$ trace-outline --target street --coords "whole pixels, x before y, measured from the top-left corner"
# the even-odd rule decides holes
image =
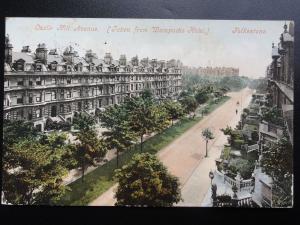
[[[178,177],[181,184],[182,195],[183,201],[177,204],[177,206],[200,206],[203,199],[210,185],[209,171],[215,168],[215,159],[220,157],[223,146],[227,141],[227,137],[219,130],[222,128],[226,128],[227,125],[235,127],[240,119],[241,112],[243,108],[247,107],[250,101],[253,90],[247,88],[237,92],[232,92],[227,94],[232,98],[205,117],[194,126],[171,143],[158,153],[158,157],[168,169],[170,173]],[[115,185],[108,190],[88,205],[95,206],[110,206],[114,205],[115,199],[113,198],[115,189],[118,185]],[[205,158],[205,141],[202,137],[201,133],[204,128],[211,128],[215,138],[208,143],[208,158]],[[236,109],[238,109],[238,113],[236,115]],[[237,107],[238,100],[240,104]]]

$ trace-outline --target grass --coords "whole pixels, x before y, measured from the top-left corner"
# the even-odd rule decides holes
[[[84,183],[81,178],[68,185],[71,189],[71,190],[67,192],[57,204],[60,205],[87,205],[107,190],[117,182],[113,179],[114,173],[115,168],[116,170],[116,157],[102,166],[99,167],[87,174],[84,178]],[[168,128],[161,133],[154,136],[145,141],[143,145],[143,152],[148,152],[154,154],[169,144],[197,123],[203,118],[197,115],[194,119],[189,118],[185,118],[180,121],[174,125]],[[135,147],[128,150],[119,156],[119,167],[123,166],[129,162],[134,154],[141,152],[138,144]],[[210,102],[207,106],[207,113],[212,112],[216,108],[225,102],[230,98],[226,96],[216,103]]]

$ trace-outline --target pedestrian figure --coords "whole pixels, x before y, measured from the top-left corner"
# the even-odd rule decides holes
[[[236,108],[236,113],[237,115],[238,111]]]

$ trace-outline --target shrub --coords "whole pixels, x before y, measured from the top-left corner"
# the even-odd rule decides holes
[[[254,167],[254,164],[250,162],[247,160],[239,158],[236,158],[231,160],[229,166],[229,170],[233,173],[237,174],[238,171],[241,175],[243,179],[249,179],[251,178]]]
[[[231,202],[231,196],[226,194],[222,194],[222,195],[217,196],[217,201],[224,202],[222,203],[227,203]]]
[[[245,144],[245,141],[242,139],[233,139],[232,146],[236,149],[240,149],[243,147],[241,146]]]

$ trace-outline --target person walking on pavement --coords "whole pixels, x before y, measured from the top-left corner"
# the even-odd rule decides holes
[[[238,109],[236,109],[236,115],[238,113]]]

